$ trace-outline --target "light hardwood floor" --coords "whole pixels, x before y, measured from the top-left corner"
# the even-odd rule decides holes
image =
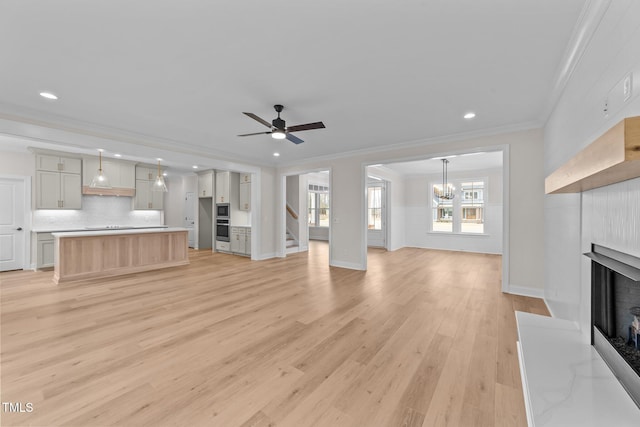
[[[547,314],[543,301],[500,293],[500,256],[406,248],[393,252],[369,250],[369,271],[363,272],[328,267],[326,243],[314,243],[310,252],[257,263],[237,256],[191,251],[191,265],[101,280],[89,280],[56,286],[51,283],[52,272],[13,272],[0,274],[1,306],[1,402],[32,402],[33,413],[2,413],[1,425],[92,426],[104,425],[185,426],[526,426],[517,357],[514,310]]]

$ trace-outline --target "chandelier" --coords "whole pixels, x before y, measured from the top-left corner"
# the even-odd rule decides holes
[[[443,164],[442,187],[441,189],[434,187],[434,192],[435,196],[442,200],[452,200],[455,196],[455,187],[451,185],[451,184],[447,182],[448,166],[449,161],[446,159],[441,159]]]

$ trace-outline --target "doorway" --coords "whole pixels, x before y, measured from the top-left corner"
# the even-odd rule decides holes
[[[25,268],[25,262],[28,258],[29,242],[28,243],[29,227],[25,215],[29,208],[30,194],[30,179],[23,177],[0,177],[0,199],[2,203],[0,207],[0,271],[20,270]]]
[[[188,231],[188,245],[191,249],[195,247],[195,192],[186,192],[185,197],[185,213],[184,226]]]
[[[213,199],[211,197],[207,198],[199,198],[199,203],[198,204],[199,208],[198,223],[199,223],[198,230],[198,249],[200,250],[213,248],[213,207],[212,203]]]
[[[375,247],[386,248],[386,232],[387,234],[386,219],[386,182],[377,178],[370,177],[368,182],[367,191],[367,243],[369,247]]]
[[[317,255],[322,257],[326,256],[328,265],[329,259],[329,247],[331,218],[330,175],[330,170],[318,170],[314,171],[306,171],[299,174],[282,176],[284,204],[282,223],[284,245],[281,252],[283,256],[299,252],[314,251],[318,248],[322,248]]]

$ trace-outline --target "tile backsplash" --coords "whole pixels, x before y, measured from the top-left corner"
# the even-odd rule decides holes
[[[58,229],[68,227],[76,228],[111,225],[134,226],[163,225],[162,211],[150,210],[133,210],[132,198],[128,197],[102,196],[82,196],[82,210],[34,210],[32,217],[32,228],[37,229]]]

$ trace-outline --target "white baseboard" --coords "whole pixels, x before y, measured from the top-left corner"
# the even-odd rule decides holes
[[[345,262],[341,261],[331,260],[329,264],[330,266],[344,268],[348,269],[364,271],[365,269],[363,265],[356,263]]]
[[[276,254],[277,253],[267,253],[263,254],[260,254],[255,256],[255,259],[252,255],[252,260],[256,260],[257,261],[270,259],[278,257]]]
[[[551,317],[557,318],[553,311],[550,304],[548,303],[546,299],[543,299],[544,302],[547,309],[551,315]]]
[[[539,288],[532,288],[520,286],[512,285],[508,285],[507,291],[508,293],[523,296],[538,298],[544,299],[544,290]]]

